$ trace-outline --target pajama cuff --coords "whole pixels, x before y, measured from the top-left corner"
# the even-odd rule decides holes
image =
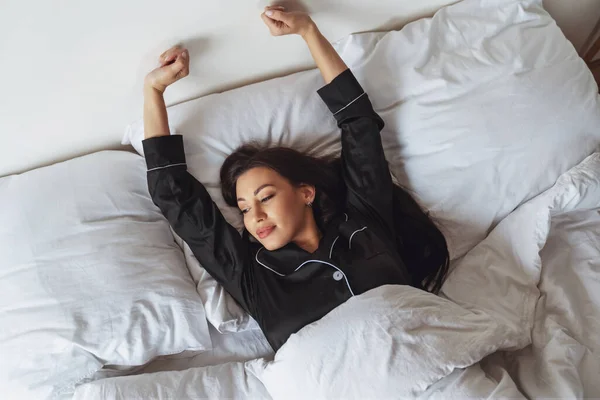
[[[144,154],[148,171],[150,171],[165,168],[177,165],[185,165],[186,162],[182,135],[170,135],[166,136],[160,136],[144,139],[142,142]]]

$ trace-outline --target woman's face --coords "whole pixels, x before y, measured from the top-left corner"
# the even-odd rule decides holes
[[[239,207],[243,214],[245,228],[268,250],[275,250],[284,246],[294,240],[306,228],[308,218],[312,218],[312,212],[306,204],[314,200],[314,187],[306,185],[294,186],[284,177],[272,169],[265,167],[256,167],[247,171],[239,177],[236,183],[236,195]]]

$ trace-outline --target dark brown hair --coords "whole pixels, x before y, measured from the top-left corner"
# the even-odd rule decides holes
[[[292,185],[308,184],[316,188],[315,200],[313,204],[314,217],[318,227],[322,230],[330,220],[344,210],[346,189],[341,173],[341,166],[339,156],[316,157],[285,147],[269,147],[257,142],[251,142],[241,146],[227,157],[220,170],[221,188],[224,199],[229,206],[237,207],[236,184],[239,177],[245,172],[255,167],[266,167],[275,171],[290,181]],[[436,293],[440,290],[449,268],[449,257],[445,238],[428,216],[405,190],[395,184],[394,189],[394,212],[397,249],[408,269],[414,286]]]
[[[343,181],[340,174],[339,161],[338,157],[314,157],[286,147],[267,147],[257,142],[251,142],[241,146],[228,156],[221,168],[220,174],[222,193],[226,203],[230,206],[237,207],[236,184],[238,178],[245,172],[255,167],[267,167],[275,171],[290,181],[292,185],[298,186],[302,184],[313,185],[316,189],[315,198],[313,204],[313,211],[317,225],[322,231],[325,226],[337,213],[341,212],[345,199],[345,193]]]

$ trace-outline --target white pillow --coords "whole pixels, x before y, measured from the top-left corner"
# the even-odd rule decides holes
[[[590,154],[600,142],[600,108],[597,86],[590,71],[538,0],[466,0],[441,10],[431,19],[423,19],[407,25],[400,31],[355,34],[334,43],[334,47],[352,70],[386,124],[382,133],[384,149],[393,175],[430,213],[445,235],[452,260],[460,257],[482,240],[494,226],[520,204],[553,185],[558,176]],[[188,169],[204,184],[229,221],[241,229],[242,223],[238,212],[227,209],[219,191],[219,170],[226,156],[242,143],[256,139],[321,154],[340,151],[339,131],[331,114],[316,92],[324,83],[318,70],[310,70],[190,101],[168,108],[172,133],[184,134]],[[122,143],[130,143],[142,155],[143,125],[141,119],[127,127]]]
[[[414,397],[424,392],[429,386],[448,375],[456,368],[466,368],[499,349],[511,339],[509,330],[484,313],[469,311],[445,299],[409,286],[385,285],[351,298],[318,321],[306,326],[289,338],[276,354],[273,361],[249,364],[275,400],[281,399],[391,399]]]
[[[186,268],[182,252],[174,241],[167,221],[152,202],[147,190],[145,161],[135,153],[104,151],[25,173],[0,179],[0,313],[0,390],[4,399],[44,399],[72,392],[76,383],[91,376],[105,364],[133,366],[143,364],[155,357],[190,350],[211,349],[211,342],[202,304]]]

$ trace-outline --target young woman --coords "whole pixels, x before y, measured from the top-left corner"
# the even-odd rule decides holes
[[[201,264],[259,324],[275,351],[294,333],[306,325],[320,318],[351,297],[385,284],[407,284],[437,292],[447,272],[448,254],[444,237],[407,193],[393,185],[379,135],[385,123],[373,109],[369,98],[351,72],[306,13],[287,12],[281,7],[267,7],[261,17],[273,35],[299,34],[305,40],[326,84],[317,92],[331,112],[341,130],[342,153],[339,159],[315,158],[288,148],[269,148],[256,144],[246,144],[229,156],[221,168],[222,191],[227,204],[238,208],[243,215],[245,229],[241,235],[227,223],[202,184],[187,172],[182,135],[170,135],[163,94],[167,86],[188,75],[189,56],[185,48],[173,47],[160,56],[161,66],[148,74],[145,83],[144,121],[145,137],[143,144],[148,171],[147,175],[150,194],[173,228],[189,246]]]

